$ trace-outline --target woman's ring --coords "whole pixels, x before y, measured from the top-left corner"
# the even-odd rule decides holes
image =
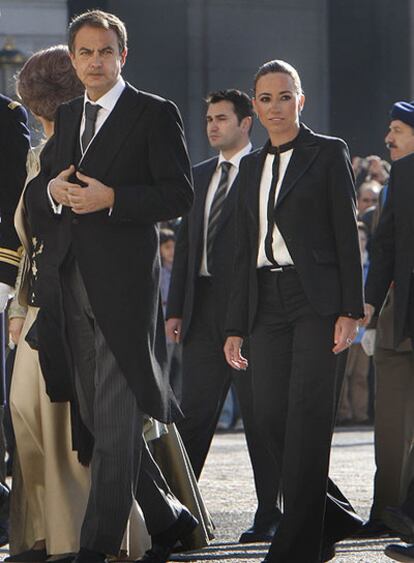
[[[348,337],[346,340],[347,345],[351,345],[352,343],[352,339]]]

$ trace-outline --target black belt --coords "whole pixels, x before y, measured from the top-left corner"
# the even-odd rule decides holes
[[[294,265],[286,265],[278,266],[274,265],[276,266],[267,266],[259,268],[258,271],[260,273],[282,273],[288,271],[295,271],[296,269]]]

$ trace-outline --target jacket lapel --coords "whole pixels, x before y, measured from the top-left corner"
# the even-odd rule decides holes
[[[201,262],[202,248],[202,244],[204,232],[204,215],[206,198],[210,182],[217,165],[218,159],[217,157],[206,164],[202,176],[197,183],[196,190],[196,200],[194,208],[194,217],[193,230],[190,236],[195,236],[195,244],[198,268]]]
[[[314,140],[312,132],[306,127],[301,124],[301,130],[297,145],[294,150],[286,171],[275,207],[278,208],[286,197],[310,166],[318,154],[320,149],[318,145]]]
[[[255,158],[252,162],[252,167],[248,179],[248,211],[249,211],[257,229],[259,224],[259,210],[260,192],[260,188],[262,173],[267,154],[266,144],[260,151],[255,154]]]
[[[64,169],[68,168],[72,164],[78,165],[75,161],[76,148],[79,143],[79,132],[83,109],[83,97],[77,99],[66,106],[62,106],[61,127],[65,132],[65,134],[61,136],[64,140],[57,148],[57,162],[59,162],[59,172]]]
[[[80,163],[80,169],[85,171],[85,173],[92,169],[94,177],[102,179],[110,168],[113,160],[120,150],[125,139],[145,107],[141,94],[127,83],[125,88],[112,111],[93,140],[91,144]]]
[[[216,158],[205,164],[205,168],[203,171],[203,175],[200,179],[196,188],[196,201],[194,217],[196,226],[197,232],[202,232],[204,223],[204,214],[206,198],[211,179],[217,166],[218,158]]]

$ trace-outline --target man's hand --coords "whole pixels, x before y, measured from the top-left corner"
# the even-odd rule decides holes
[[[339,316],[335,324],[334,333],[334,342],[333,353],[338,354],[343,351],[351,345],[358,332],[358,320],[343,316]]]
[[[363,319],[360,321],[360,325],[365,327],[369,325],[375,312],[375,308],[373,305],[366,303],[364,306],[364,311],[365,315]]]
[[[181,339],[182,318],[170,318],[165,323],[167,339],[172,342],[179,343]]]
[[[80,188],[80,185],[71,183],[68,180],[71,175],[75,172],[75,168],[73,164],[69,168],[62,171],[49,183],[50,194],[55,202],[62,205],[66,206],[70,206],[69,195],[68,191],[70,187],[75,187]]]
[[[25,319],[21,317],[14,317],[9,320],[9,334],[10,338],[13,343],[13,344],[18,345]]]
[[[226,359],[228,363],[233,369],[240,370],[246,370],[248,366],[248,360],[241,355],[241,349],[243,342],[243,338],[236,336],[229,336],[226,341],[224,348],[224,352]]]
[[[84,187],[73,185],[68,188],[68,196],[69,204],[75,214],[83,214],[90,213],[113,207],[115,199],[114,190],[95,179],[84,175],[79,172],[76,173],[77,178],[87,185]]]

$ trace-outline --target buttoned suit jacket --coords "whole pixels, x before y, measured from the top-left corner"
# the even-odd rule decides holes
[[[342,140],[316,134],[302,124],[298,139],[284,177],[274,211],[275,220],[288,249],[303,285],[303,289],[312,307],[321,315],[349,314],[358,317],[363,316],[362,272],[356,225],[355,196],[352,169],[346,144]],[[267,154],[266,146],[242,159],[238,176],[237,237],[236,258],[234,264],[234,284],[229,306],[226,327],[227,334],[244,336],[250,333],[254,323],[258,304],[257,261],[259,241],[259,200],[262,171]]]
[[[199,276],[203,252],[205,204],[210,182],[218,164],[218,156],[197,164],[193,169],[195,199],[193,207],[189,215],[183,219],[177,238],[174,263],[172,273],[167,308],[167,318],[182,318],[181,336],[184,341],[188,333],[194,311],[195,291],[196,280]],[[212,280],[215,302],[216,318],[218,319],[224,335],[225,316],[228,299],[231,291],[233,270],[232,265],[232,258],[235,246],[235,225],[234,221],[236,202],[236,182],[233,183],[223,204],[212,249]]]
[[[387,294],[390,284],[394,280],[394,346],[397,347],[407,335],[406,328],[407,313],[410,300],[410,291],[412,274],[414,266],[414,254],[413,250],[414,236],[414,222],[413,218],[414,196],[412,185],[414,170],[414,155],[411,154],[393,163],[390,178],[387,197],[372,243],[369,270],[365,288],[366,301],[374,306],[379,311]]]
[[[189,212],[193,197],[190,167],[180,115],[173,103],[148,93],[141,92],[127,84],[114,108],[91,143],[78,168],[82,173],[99,180],[114,189],[115,199],[112,211],[105,210],[81,215],[75,214],[66,206],[61,215],[56,215],[56,264],[61,267],[70,249],[77,261],[94,314],[107,342],[130,386],[142,411],[164,422],[170,422],[177,412],[164,368],[165,360],[164,347],[164,332],[159,294],[159,242],[157,222],[168,220]],[[42,172],[47,182],[75,161],[75,156],[79,149],[79,133],[83,107],[83,97],[61,105],[58,111],[55,126],[54,152],[51,169]],[[156,357],[155,349],[158,336],[157,350],[163,352]],[[46,304],[40,311],[47,314],[48,308]]]

